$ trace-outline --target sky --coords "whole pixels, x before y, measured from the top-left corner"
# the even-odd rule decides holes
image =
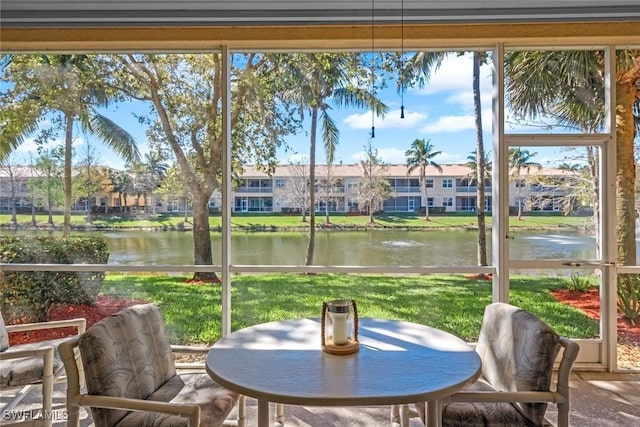
[[[425,86],[421,88],[406,88],[402,99],[393,82],[378,94],[381,99],[391,110],[384,118],[372,117],[371,111],[341,108],[333,108],[329,113],[340,129],[340,137],[335,156],[335,164],[353,164],[364,158],[364,148],[369,143],[371,127],[375,125],[375,136],[371,142],[383,162],[390,164],[406,164],[405,153],[415,139],[429,140],[436,151],[442,152],[433,159],[439,164],[464,163],[475,148],[475,134],[472,85],[472,54],[460,56],[454,54],[447,57]],[[309,121],[304,123],[304,133],[287,138],[287,148],[278,149],[277,155],[281,165],[300,160],[306,162],[309,157]],[[492,143],[491,128],[491,70],[489,65],[482,65],[480,78],[483,127],[485,149],[490,152]],[[145,140],[144,129],[137,124],[130,109],[122,108],[105,114],[123,126],[140,142]],[[124,163],[108,148],[97,142],[91,144],[98,152],[99,162],[118,168],[124,168]],[[558,154],[548,149],[536,149],[536,162],[547,165],[552,161],[557,164]],[[25,163],[24,158],[35,151],[35,142],[30,137],[19,148],[16,156]],[[81,135],[74,143],[75,153],[86,153],[86,142]],[[322,164],[326,162],[320,133],[318,137],[317,163]],[[532,132],[534,130],[508,124],[505,129],[512,132]],[[404,99],[405,119],[400,119],[400,107]],[[143,154],[148,150],[143,142],[140,146]]]
[[[397,164],[406,164],[405,152],[415,139],[430,140],[435,150],[443,153],[433,159],[439,163],[465,163],[469,153],[475,149],[475,132],[473,108],[472,75],[472,59],[470,54],[459,58],[453,55],[446,58],[439,70],[433,74],[429,83],[424,88],[406,88],[404,94],[405,118],[400,119],[400,109],[402,98],[393,83],[389,87],[382,90],[379,95],[382,101],[389,106],[390,112],[383,118],[376,117],[372,119],[371,111],[350,109],[334,110],[330,113],[339,125],[340,131],[340,140],[335,156],[335,163],[355,164],[364,157],[364,147],[368,144],[372,123],[375,127],[375,136],[372,141],[373,147],[377,149],[379,157],[386,163]],[[481,101],[486,143],[491,145],[491,81],[490,68],[484,65],[481,69]],[[297,152],[308,158],[308,137],[299,136],[291,141]],[[325,163],[324,151],[321,146],[317,153],[318,163]],[[282,157],[286,158],[291,153],[285,153],[283,149]]]

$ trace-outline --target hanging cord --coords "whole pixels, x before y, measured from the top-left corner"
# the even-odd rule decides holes
[[[401,111],[400,118],[403,119],[405,118],[404,109],[405,109],[404,104],[404,92],[405,88],[404,84],[404,0],[401,0],[401,60],[400,58],[401,66],[400,72],[401,84]]]
[[[375,48],[374,44],[375,40],[375,0],[372,0],[371,3],[371,87],[372,97],[375,97]],[[373,104],[372,107],[372,116],[371,121],[372,119],[371,135],[370,133],[371,138],[375,138],[375,114]]]

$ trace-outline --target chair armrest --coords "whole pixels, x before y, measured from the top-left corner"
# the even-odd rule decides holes
[[[43,347],[21,350],[12,351],[10,346],[9,350],[0,353],[0,360],[8,360],[20,358],[33,357],[42,357],[45,362],[46,367],[46,360],[50,358],[52,365],[53,361],[54,350],[53,346],[48,345]]]
[[[174,354],[184,354],[201,355],[203,356],[207,354],[210,348],[204,347],[189,346],[177,345],[171,345],[171,349]],[[184,362],[177,362],[175,365],[177,369],[184,370],[192,370],[194,369],[198,371],[204,370],[205,366],[204,362],[194,361],[188,361]]]
[[[516,402],[541,403],[545,402],[554,403],[564,403],[565,399],[562,394],[551,391],[522,391],[512,392],[490,391],[460,391],[443,400],[444,403],[455,402],[502,402],[509,403]]]
[[[79,335],[86,331],[86,319],[82,318],[77,318],[73,319],[41,322],[11,325],[6,325],[5,327],[8,333],[15,332],[32,331],[34,330],[51,329],[67,327],[76,327]]]
[[[211,348],[205,347],[199,347],[179,345],[171,345],[171,349],[173,353],[184,354],[201,354],[206,355]]]
[[[72,399],[71,403],[78,406],[85,406],[99,408],[114,409],[143,412],[156,412],[180,416],[188,419],[189,425],[194,427],[199,425],[200,419],[200,409],[197,405],[173,403],[108,396],[100,396],[83,394],[79,394]]]

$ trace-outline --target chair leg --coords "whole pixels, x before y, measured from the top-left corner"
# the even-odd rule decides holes
[[[391,408],[391,413],[390,417],[391,427],[400,427],[401,423],[400,418],[400,405],[392,405]]]
[[[275,403],[275,426],[278,427],[283,427],[284,425],[284,404],[280,403]]]
[[[42,399],[44,423],[44,427],[51,427],[53,418],[52,413],[53,391],[53,348],[50,348],[50,351],[47,351],[44,356],[44,367],[42,387]]]
[[[246,427],[246,396],[242,395],[239,397],[238,404],[238,415],[237,417],[238,427]]]
[[[564,403],[557,403],[557,427],[569,427],[569,402]]]
[[[405,404],[401,405],[400,406],[400,423],[401,427],[409,427],[410,421],[410,410],[409,405]]]

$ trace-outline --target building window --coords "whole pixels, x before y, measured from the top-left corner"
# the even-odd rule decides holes
[[[281,178],[276,178],[275,181],[275,187],[279,189],[285,188],[285,180]]]
[[[426,188],[433,188],[434,186],[434,180],[432,179],[426,179],[425,182]]]
[[[453,179],[443,179],[442,182],[442,188],[453,188]]]
[[[451,197],[444,197],[443,199],[442,206],[447,207],[453,206],[453,198]]]

